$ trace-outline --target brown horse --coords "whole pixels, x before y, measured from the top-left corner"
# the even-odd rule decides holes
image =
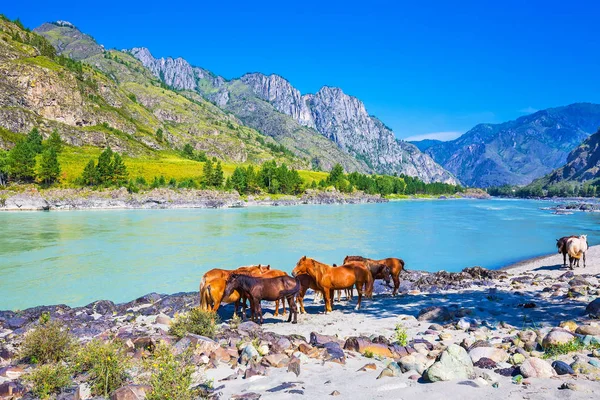
[[[367,258],[360,256],[348,256],[344,259],[344,263],[353,261],[360,262],[367,262],[371,264],[382,264],[388,267],[389,272],[394,283],[394,287],[392,295],[396,295],[398,291],[400,283],[399,275],[404,268],[405,270],[405,263],[402,259],[394,258],[387,258],[379,260],[375,260]],[[383,275],[379,274],[373,279],[386,279]]]
[[[300,313],[306,313],[303,302],[305,296],[308,289],[312,289],[316,294],[317,292],[321,293],[316,283],[314,278],[307,274],[301,274],[296,276],[296,278],[300,283],[301,287],[296,299],[298,303],[300,309]]]
[[[577,236],[573,235],[569,236],[561,237],[560,239],[556,239],[556,244],[558,251],[558,253],[563,255],[563,266],[565,266],[565,268],[567,264],[566,262],[566,258],[568,253],[567,248],[567,241],[572,238],[577,238]],[[570,261],[571,263],[571,258]]]
[[[200,298],[200,309],[207,311],[217,312],[222,302],[227,303],[235,303],[234,315],[237,314],[240,302],[243,299],[244,315],[246,304],[242,293],[234,292],[228,296],[224,296],[224,291],[228,277],[233,273],[246,274],[254,276],[258,276],[270,271],[270,265],[264,266],[260,265],[239,267],[235,270],[213,269],[205,273],[201,281],[199,290]]]
[[[273,278],[283,276],[288,276],[288,274],[283,271],[279,270],[272,269],[260,275],[261,278]],[[279,300],[275,300],[275,307],[274,316],[278,316],[279,314]],[[282,301],[282,314],[284,317],[286,313],[285,302],[286,301]]]
[[[271,278],[254,277],[246,275],[233,273],[228,278],[224,293],[226,297],[230,295],[235,291],[242,292],[247,294],[255,314],[259,319],[261,325],[263,322],[263,317],[261,303],[262,300],[270,301],[287,300],[290,307],[290,314],[288,318],[288,322],[297,323],[297,309],[294,298],[301,288],[299,281],[289,276],[282,276]]]
[[[356,309],[360,308],[364,287],[368,288],[373,285],[373,280],[369,270],[359,263],[349,263],[335,268],[304,256],[298,262],[292,273],[293,277],[302,274],[308,274],[314,279],[318,289],[323,292],[325,300],[325,311],[328,312],[332,311],[334,290],[346,289],[355,285],[358,292],[358,300]]]

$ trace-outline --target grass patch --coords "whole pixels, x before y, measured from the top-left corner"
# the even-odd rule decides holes
[[[24,376],[23,380],[31,384],[32,386],[32,392],[41,399],[45,399],[71,385],[71,373],[68,367],[60,362],[56,364],[48,364],[42,365],[36,368],[31,372]]]
[[[189,354],[184,352],[183,354],[178,356],[174,355],[170,346],[164,343],[160,343],[156,348],[152,357],[146,360],[145,365],[145,369],[150,373],[149,384],[153,389],[146,397],[147,400],[191,400],[197,397],[195,391],[190,389],[192,382],[192,375],[194,372],[194,367],[191,362]]]
[[[105,342],[95,339],[80,349],[75,358],[76,363],[74,368],[79,372],[88,372],[90,377],[90,382],[93,394],[107,397],[113,391],[121,387],[128,377],[126,371],[130,364],[130,360],[127,356],[121,343],[113,342]]]
[[[561,355],[565,355],[574,352],[579,352],[587,350],[594,350],[600,348],[600,345],[596,344],[585,345],[582,340],[576,338],[570,342],[563,344],[547,346],[543,348],[544,352],[543,358],[547,359],[551,358],[555,358]]]
[[[20,356],[30,362],[35,364],[56,363],[70,358],[73,354],[75,344],[75,340],[68,330],[65,328],[61,322],[55,320],[49,321],[44,317],[37,328],[27,333],[20,350]]]
[[[187,314],[179,315],[172,324],[169,331],[170,334],[180,338],[184,337],[188,333],[190,333],[205,336],[213,339],[217,331],[217,326],[220,322],[220,319],[217,314],[210,312],[201,310],[198,308],[194,308]]]
[[[407,346],[408,342],[408,334],[406,330],[402,324],[396,324],[394,334],[394,338],[397,343],[401,346]]]

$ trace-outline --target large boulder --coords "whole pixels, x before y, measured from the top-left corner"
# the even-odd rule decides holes
[[[146,385],[128,385],[118,389],[110,395],[110,400],[141,400],[145,399],[147,394],[151,391],[151,387]]]
[[[565,329],[559,328],[554,328],[545,336],[542,342],[543,347],[554,346],[561,345],[569,343],[577,337],[573,333]]]
[[[487,358],[492,360],[497,363],[506,362],[509,358],[509,354],[504,350],[499,348],[489,347],[475,347],[469,351],[469,355],[474,364],[482,358]]]
[[[587,314],[593,318],[600,318],[600,297],[594,300],[587,305],[585,312]]]
[[[398,364],[403,372],[411,371],[415,371],[422,375],[426,369],[430,367],[435,361],[420,353],[415,353],[402,357],[398,360]]]
[[[582,325],[577,328],[576,333],[583,335],[585,335],[600,336],[600,325]]]
[[[534,357],[530,357],[532,358],[527,359],[521,364],[520,369],[521,374],[526,378],[549,378],[555,375],[555,372],[553,368],[549,363],[542,359]]]
[[[452,319],[452,315],[449,310],[445,307],[441,306],[432,306],[422,309],[419,313],[417,319],[420,321],[441,322],[445,322]]]
[[[474,369],[472,361],[465,349],[455,344],[451,344],[440,356],[438,360],[425,372],[427,379],[432,382],[443,381],[447,381],[459,379],[468,379],[474,375]]]
[[[372,355],[391,358],[393,355],[390,349],[387,344],[381,343],[375,343],[365,337],[351,337],[346,340],[344,345],[344,349],[356,351],[362,354],[368,353]]]

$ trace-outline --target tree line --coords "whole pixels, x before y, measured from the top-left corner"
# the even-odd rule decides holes
[[[546,185],[545,187],[540,184],[532,184],[522,187],[511,185],[506,185],[495,187],[490,187],[485,190],[492,196],[527,198],[554,197],[595,197],[600,195],[600,191],[598,188],[600,181],[595,181],[582,183],[569,181]]]

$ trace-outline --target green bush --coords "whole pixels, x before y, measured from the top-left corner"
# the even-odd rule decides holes
[[[406,330],[401,324],[397,324],[395,328],[394,337],[395,341],[401,346],[406,346],[408,343],[408,335]]]
[[[153,388],[146,398],[148,400],[191,400],[196,398],[194,391],[190,389],[192,382],[192,375],[194,372],[194,367],[190,364],[189,356],[185,353],[179,356],[174,355],[170,346],[161,342],[156,348],[152,357],[146,360],[145,365],[145,369],[150,373],[149,384]]]
[[[71,382],[71,374],[69,368],[65,365],[61,363],[49,364],[42,365],[36,368],[31,372],[24,376],[24,381],[30,383],[32,386],[32,390],[35,395],[42,399],[48,398],[52,394],[60,392],[60,390],[70,386]]]
[[[130,361],[126,354],[122,344],[114,342],[105,342],[95,339],[80,349],[76,357],[76,362],[75,367],[78,372],[88,372],[90,376],[91,380],[92,393],[96,395],[102,395],[106,397],[113,391],[121,387],[128,377],[126,371],[129,366]]]
[[[54,363],[65,360],[71,357],[73,353],[75,345],[75,339],[63,325],[61,322],[54,320],[47,320],[47,315],[40,318],[41,325],[26,334],[20,350],[20,356],[32,363]]]
[[[187,333],[191,333],[205,336],[213,339],[217,330],[217,325],[221,322],[217,314],[210,312],[201,310],[198,308],[194,308],[187,314],[183,315],[179,315],[171,325],[169,333],[181,339]]]

